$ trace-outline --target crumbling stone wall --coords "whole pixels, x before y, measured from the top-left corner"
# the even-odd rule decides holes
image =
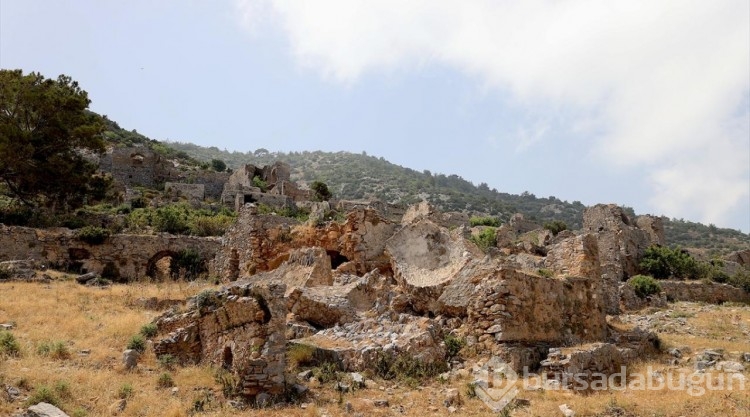
[[[679,281],[665,280],[659,282],[665,295],[669,301],[686,301],[703,302],[715,304],[726,302],[750,303],[750,293],[742,289],[725,284],[721,284],[712,282],[692,281]]]
[[[205,185],[201,184],[187,184],[183,183],[165,182],[165,192],[168,194],[183,196],[191,200],[195,200],[200,201],[204,200],[205,196]]]
[[[204,292],[193,298],[187,312],[179,313],[170,312],[156,320],[159,335],[167,335],[154,344],[155,355],[171,354],[183,363],[208,363],[218,368],[223,368],[235,375],[238,381],[237,389],[244,396],[253,399],[260,393],[281,394],[285,387],[286,340],[285,335],[287,307],[284,299],[285,285],[276,282],[260,283],[244,282],[227,287],[215,292]]]
[[[320,226],[300,223],[293,219],[272,215],[256,215],[250,206],[241,210],[237,220],[225,233],[221,250],[217,255],[216,266],[218,275],[227,280],[234,280],[238,278],[273,269],[288,257],[289,252],[294,249],[309,247],[320,247],[328,251],[330,256],[338,261],[334,268],[345,262],[349,264],[355,273],[362,275],[374,269],[389,269],[389,261],[383,252],[386,241],[393,233],[397,226],[380,217],[374,210],[356,210],[348,213],[346,223],[330,222]]]
[[[498,343],[509,342],[546,342],[566,345],[567,344],[604,340],[607,336],[607,326],[604,300],[602,300],[600,283],[597,279],[579,278],[553,278],[539,277],[501,266],[477,284],[469,305],[466,326],[477,339],[479,350],[493,351]]]
[[[596,234],[598,242],[602,276],[604,284],[604,293],[607,300],[607,313],[616,315],[619,311],[619,284],[625,279],[638,273],[639,269],[638,265],[646,250],[651,244],[659,243],[659,234],[663,235],[663,227],[660,233],[658,227],[660,222],[658,218],[643,218],[648,220],[641,220],[641,225],[651,225],[656,229],[646,230],[640,229],[621,207],[611,204],[601,204],[585,209],[583,217],[583,232]]]
[[[181,251],[190,249],[196,251],[207,261],[212,261],[221,244],[221,238],[207,237],[178,236],[166,234],[142,235],[115,234],[106,239],[103,244],[91,245],[75,238],[75,231],[64,228],[36,229],[23,227],[0,225],[0,261],[26,259],[39,261],[47,265],[76,266],[84,272],[93,272],[102,273],[107,265],[123,281],[143,278],[156,261],[166,256],[171,256]]]

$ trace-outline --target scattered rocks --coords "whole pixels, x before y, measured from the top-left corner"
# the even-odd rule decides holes
[[[128,349],[123,351],[122,360],[126,370],[130,370],[136,367],[138,363],[138,360],[140,356],[139,352],[133,349]]]
[[[445,398],[443,401],[443,406],[448,407],[455,405],[460,405],[460,400],[459,393],[458,389],[452,388],[451,388],[446,391]]]
[[[376,407],[389,407],[389,401],[386,399],[375,399],[377,400],[373,400],[373,405]]]
[[[48,403],[42,402],[35,405],[30,406],[27,410],[26,417],[69,417],[68,415],[58,408]]]
[[[575,411],[570,408],[567,404],[562,404],[558,407],[562,413],[564,417],[573,417],[576,415]]]

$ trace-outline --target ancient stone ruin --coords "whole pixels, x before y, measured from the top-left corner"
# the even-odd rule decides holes
[[[283,367],[284,345],[307,346],[318,360],[333,362],[342,370],[361,371],[380,361],[405,355],[422,363],[443,366],[446,362],[446,336],[463,338],[472,354],[497,356],[519,371],[524,367],[562,376],[582,370],[615,371],[622,364],[655,352],[659,341],[648,331],[620,331],[608,323],[607,313],[621,311],[621,299],[630,293],[621,287],[622,279],[637,272],[637,263],[647,245],[663,242],[663,233],[657,218],[643,218],[633,222],[618,206],[602,205],[586,210],[584,231],[554,234],[533,227],[518,215],[511,226],[498,229],[498,247],[485,254],[469,238],[472,232],[461,215],[443,214],[423,203],[407,210],[398,223],[386,218],[372,207],[356,207],[341,221],[301,223],[286,217],[258,214],[253,205],[242,206],[239,218],[225,236],[214,263],[214,270],[228,285],[216,294],[196,296],[187,312],[170,313],[157,321],[163,339],[156,344],[159,352],[167,352],[188,361],[205,361],[227,367],[243,382],[242,389],[250,398],[261,392],[278,393],[292,382],[275,372]],[[685,293],[684,285],[668,286],[670,294]],[[269,385],[257,384],[260,379],[277,382]]]

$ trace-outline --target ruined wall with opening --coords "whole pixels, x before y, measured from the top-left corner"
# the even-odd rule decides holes
[[[221,244],[221,238],[209,237],[177,236],[168,234],[142,235],[115,234],[106,239],[103,244],[92,245],[75,238],[75,231],[63,228],[37,229],[22,227],[0,225],[0,261],[29,259],[42,262],[49,266],[67,268],[74,271],[102,273],[107,268],[108,274],[115,274],[109,278],[126,281],[142,278],[147,275],[150,265],[157,261],[159,257],[168,256],[187,250],[195,251],[208,262],[212,261]]]
[[[286,289],[284,284],[266,283],[240,283],[215,291],[204,292],[193,298],[187,312],[181,313],[170,312],[156,320],[158,331],[163,337],[154,344],[155,355],[171,354],[181,363],[207,363],[232,373],[238,382],[236,388],[244,397],[253,398],[261,393],[281,394],[286,386],[284,378],[286,342],[285,333],[287,309],[284,297]]]

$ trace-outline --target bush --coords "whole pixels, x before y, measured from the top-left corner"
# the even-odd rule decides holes
[[[86,226],[81,228],[76,232],[75,236],[77,239],[87,243],[91,245],[96,245],[104,243],[110,235],[110,231],[104,228],[95,226]]]
[[[70,356],[70,352],[65,342],[61,341],[48,341],[40,344],[37,348],[37,354],[41,356],[48,357],[55,359],[68,359]]]
[[[264,193],[267,189],[267,182],[263,180],[260,176],[255,176],[252,181],[253,185],[253,186],[259,188]]]
[[[146,346],[146,342],[142,335],[136,335],[132,337],[131,338],[127,345],[127,349],[130,349],[135,350],[141,353],[145,352]]]
[[[499,227],[500,223],[499,219],[492,217],[470,217],[470,227],[480,226],[484,226]]]
[[[215,216],[198,216],[193,218],[189,223],[190,234],[197,236],[222,236],[226,231],[230,225],[234,222],[235,218],[227,215],[220,214]]]
[[[157,380],[157,387],[160,388],[169,388],[175,386],[174,381],[172,377],[169,373],[163,372],[165,373],[160,374]]]
[[[628,283],[634,290],[636,295],[640,298],[644,298],[651,295],[661,292],[661,286],[654,278],[650,276],[640,275],[636,275],[629,279]]]
[[[156,336],[158,329],[157,330],[157,325],[153,323],[147,323],[141,327],[140,332],[141,335],[147,338],[150,338]]]
[[[447,364],[441,361],[434,363],[425,363],[415,358],[409,354],[394,355],[389,353],[380,352],[377,357],[373,365],[373,370],[378,377],[387,380],[395,379],[404,380],[419,380],[433,377],[447,370]]]
[[[53,389],[46,385],[37,386],[33,394],[28,398],[27,403],[29,405],[39,404],[37,403],[44,402],[50,404],[59,408],[61,406],[61,402],[59,398]]]
[[[20,345],[13,334],[9,332],[5,331],[0,331],[0,354],[10,356],[20,356]]]
[[[174,356],[170,354],[164,354],[159,356],[158,356],[157,360],[160,366],[165,369],[169,370],[173,370],[177,361],[175,356]]]
[[[300,344],[293,344],[288,348],[287,353],[287,364],[292,368],[290,369],[295,369],[301,366],[311,365],[314,361],[313,355],[315,350],[312,346]]]
[[[163,232],[175,234],[182,234],[188,231],[190,227],[188,221],[187,212],[183,206],[168,206],[157,209],[153,221],[153,226],[157,232]]]
[[[218,172],[223,172],[225,171],[227,167],[225,162],[221,160],[217,159],[212,159],[211,161],[211,165],[214,170]]]
[[[465,346],[465,340],[456,336],[451,334],[447,334],[444,338],[444,342],[446,347],[446,354],[448,359],[451,359],[458,355],[459,351]]]
[[[566,223],[562,221],[556,220],[554,221],[548,222],[544,224],[543,228],[552,232],[555,236],[562,231],[568,229],[568,227]]]
[[[310,187],[313,192],[312,200],[321,202],[330,200],[332,194],[329,189],[327,185],[323,182],[319,181],[315,181],[311,183]]]
[[[496,236],[496,228],[492,227],[488,227],[480,231],[478,235],[472,235],[470,239],[473,242],[482,250],[486,252],[492,247],[495,247],[497,243]]]
[[[750,293],[750,271],[746,270],[740,270],[733,276],[728,279],[727,283],[736,287],[744,289],[746,292]]]
[[[121,399],[126,399],[130,398],[133,394],[134,390],[132,385],[129,383],[125,383],[119,388],[118,393],[118,397]]]
[[[195,279],[201,274],[207,271],[206,263],[202,256],[197,251],[189,249],[178,251],[173,257],[170,264],[170,275],[175,278],[183,276],[187,279]]]
[[[657,279],[665,279],[670,277],[688,279],[697,279],[701,278],[699,263],[692,258],[689,254],[678,247],[671,248],[655,245],[653,245],[646,249],[644,256],[640,264],[642,270]]]

